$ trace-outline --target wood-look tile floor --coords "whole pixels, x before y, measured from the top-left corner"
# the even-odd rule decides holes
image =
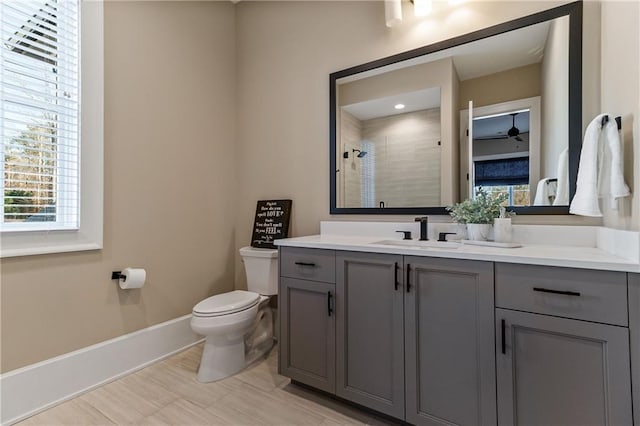
[[[235,376],[213,383],[203,384],[196,381],[196,373],[204,344],[199,344],[172,357],[61,404],[17,424],[21,426],[34,425],[226,425],[358,425],[366,424],[391,425],[389,421],[290,383],[289,379],[277,374],[277,348],[273,349],[267,358],[254,364]]]

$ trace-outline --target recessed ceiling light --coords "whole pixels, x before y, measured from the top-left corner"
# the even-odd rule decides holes
[[[395,109],[400,110],[405,108],[405,105],[400,103],[399,103],[394,106]]]

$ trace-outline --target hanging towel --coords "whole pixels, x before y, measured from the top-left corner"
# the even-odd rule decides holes
[[[555,193],[549,182],[550,178],[543,178],[537,183],[536,193],[533,205],[538,206],[546,206],[551,205],[550,199]]]
[[[615,120],[609,120],[602,130],[602,119],[606,114],[600,114],[593,119],[586,130],[581,153],[577,179],[576,192],[570,206],[570,213],[585,216],[602,217],[598,202],[599,195],[610,197],[613,203],[618,199],[629,195],[629,190],[623,179],[620,140]],[[602,135],[604,140],[601,145],[600,141]]]
[[[598,191],[599,196],[608,200],[612,210],[618,210],[618,200],[630,195],[630,191],[624,180],[623,174],[622,153],[622,148],[617,124],[615,120],[609,120],[605,125],[603,132],[605,137],[606,145],[603,144],[602,166],[598,181],[599,182]]]
[[[558,158],[557,175],[557,186],[556,197],[552,205],[561,205],[565,206],[569,204],[569,187],[568,164],[568,148],[565,148],[560,154]]]

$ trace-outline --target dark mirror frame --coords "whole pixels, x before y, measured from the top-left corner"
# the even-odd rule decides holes
[[[444,215],[449,214],[444,207],[400,207],[378,208],[337,208],[336,168],[336,115],[337,111],[336,88],[337,80],[346,77],[457,46],[564,16],[569,16],[569,103],[568,108],[569,126],[569,179],[570,201],[575,193],[578,166],[582,144],[582,13],[582,1],[577,1],[463,35],[342,70],[330,74],[329,82],[330,92],[330,214],[423,214]],[[508,208],[518,214],[537,215],[552,215],[569,214],[569,206],[528,206]]]

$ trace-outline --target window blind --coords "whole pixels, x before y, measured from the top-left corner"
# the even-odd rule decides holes
[[[2,194],[2,220],[0,224],[2,231],[77,229],[79,225],[79,193],[80,53],[79,31],[80,27],[79,2],[74,0],[23,0],[0,2],[0,118]]]
[[[521,157],[517,158],[512,158],[481,161],[474,161],[475,175],[475,186],[482,186],[522,185],[529,183],[529,157]]]

